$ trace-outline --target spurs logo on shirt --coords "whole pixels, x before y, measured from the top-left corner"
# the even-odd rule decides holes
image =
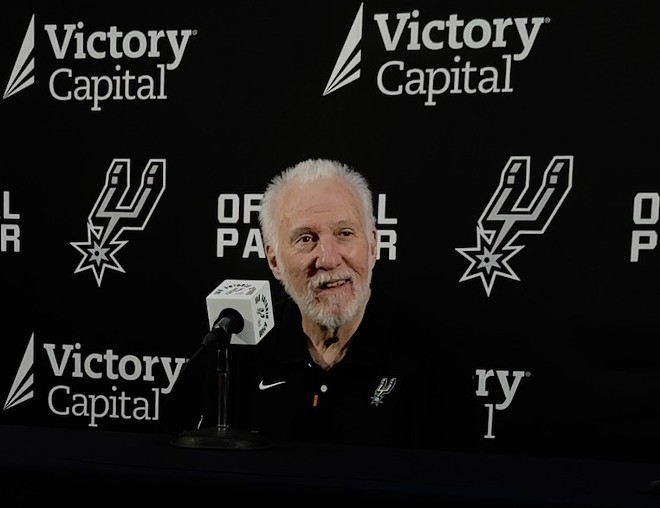
[[[396,383],[396,377],[389,378],[383,377],[371,398],[371,405],[379,406],[383,401],[384,396],[390,393],[393,389]]]

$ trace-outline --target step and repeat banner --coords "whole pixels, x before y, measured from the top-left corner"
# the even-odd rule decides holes
[[[483,448],[500,452],[660,456],[660,354],[657,314],[660,303],[660,164],[657,159],[660,74],[656,59],[660,41],[654,2],[362,1],[333,2],[239,2],[212,7],[194,0],[170,8],[156,2],[97,6],[87,2],[23,2],[6,9],[0,21],[0,116],[3,126],[0,178],[0,290],[2,297],[0,376],[0,423],[156,432],[159,411],[185,363],[209,329],[204,298],[225,278],[271,280],[257,223],[261,194],[271,176],[303,159],[321,157],[339,160],[363,172],[373,186],[379,233],[379,258],[374,275],[396,292],[410,296],[429,334],[439,341],[461,341],[482,410]]]

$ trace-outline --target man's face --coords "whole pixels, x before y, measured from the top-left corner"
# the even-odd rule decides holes
[[[279,242],[277,256],[271,246],[265,246],[268,261],[275,277],[283,283],[285,289],[299,306],[302,313],[327,328],[335,328],[355,318],[368,301],[372,270],[376,257],[376,232],[369,230],[363,220],[359,199],[346,184],[331,178],[304,184],[292,183],[286,188],[278,204],[277,226]]]

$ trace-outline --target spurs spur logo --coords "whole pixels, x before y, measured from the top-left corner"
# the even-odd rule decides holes
[[[84,256],[73,273],[91,270],[100,288],[106,268],[125,273],[115,256],[120,249],[129,242],[120,238],[126,230],[144,230],[165,189],[165,177],[166,161],[162,159],[150,159],[142,173],[140,186],[133,195],[129,194],[130,185],[130,159],[114,159],[107,172],[105,185],[101,192],[88,217],[87,226],[87,241],[69,243]],[[132,198],[129,204],[125,202]]]
[[[496,276],[500,276],[518,281],[520,280],[509,264],[510,259],[526,246],[514,243],[522,235],[543,234],[572,187],[573,156],[555,156],[548,165],[543,176],[542,184],[528,206],[521,206],[529,185],[530,157],[520,156],[511,156],[501,175],[500,183],[480,217],[476,230],[477,246],[455,249],[471,263],[458,282],[480,278],[488,297],[490,296]]]
[[[396,383],[396,377],[389,378],[383,377],[371,398],[371,405],[379,406],[383,401],[384,396],[390,393],[393,389]]]

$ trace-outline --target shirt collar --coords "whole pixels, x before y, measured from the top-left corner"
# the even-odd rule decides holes
[[[373,289],[363,320],[353,336],[345,357],[338,365],[349,365],[354,364],[373,365],[386,360],[389,350],[389,341],[388,326],[385,317],[392,315],[382,308],[381,295]],[[300,309],[289,297],[280,303],[280,308],[276,315],[279,322],[277,329],[278,355],[281,362],[291,364],[301,362],[308,362],[310,359],[306,344],[306,337],[302,329]]]

